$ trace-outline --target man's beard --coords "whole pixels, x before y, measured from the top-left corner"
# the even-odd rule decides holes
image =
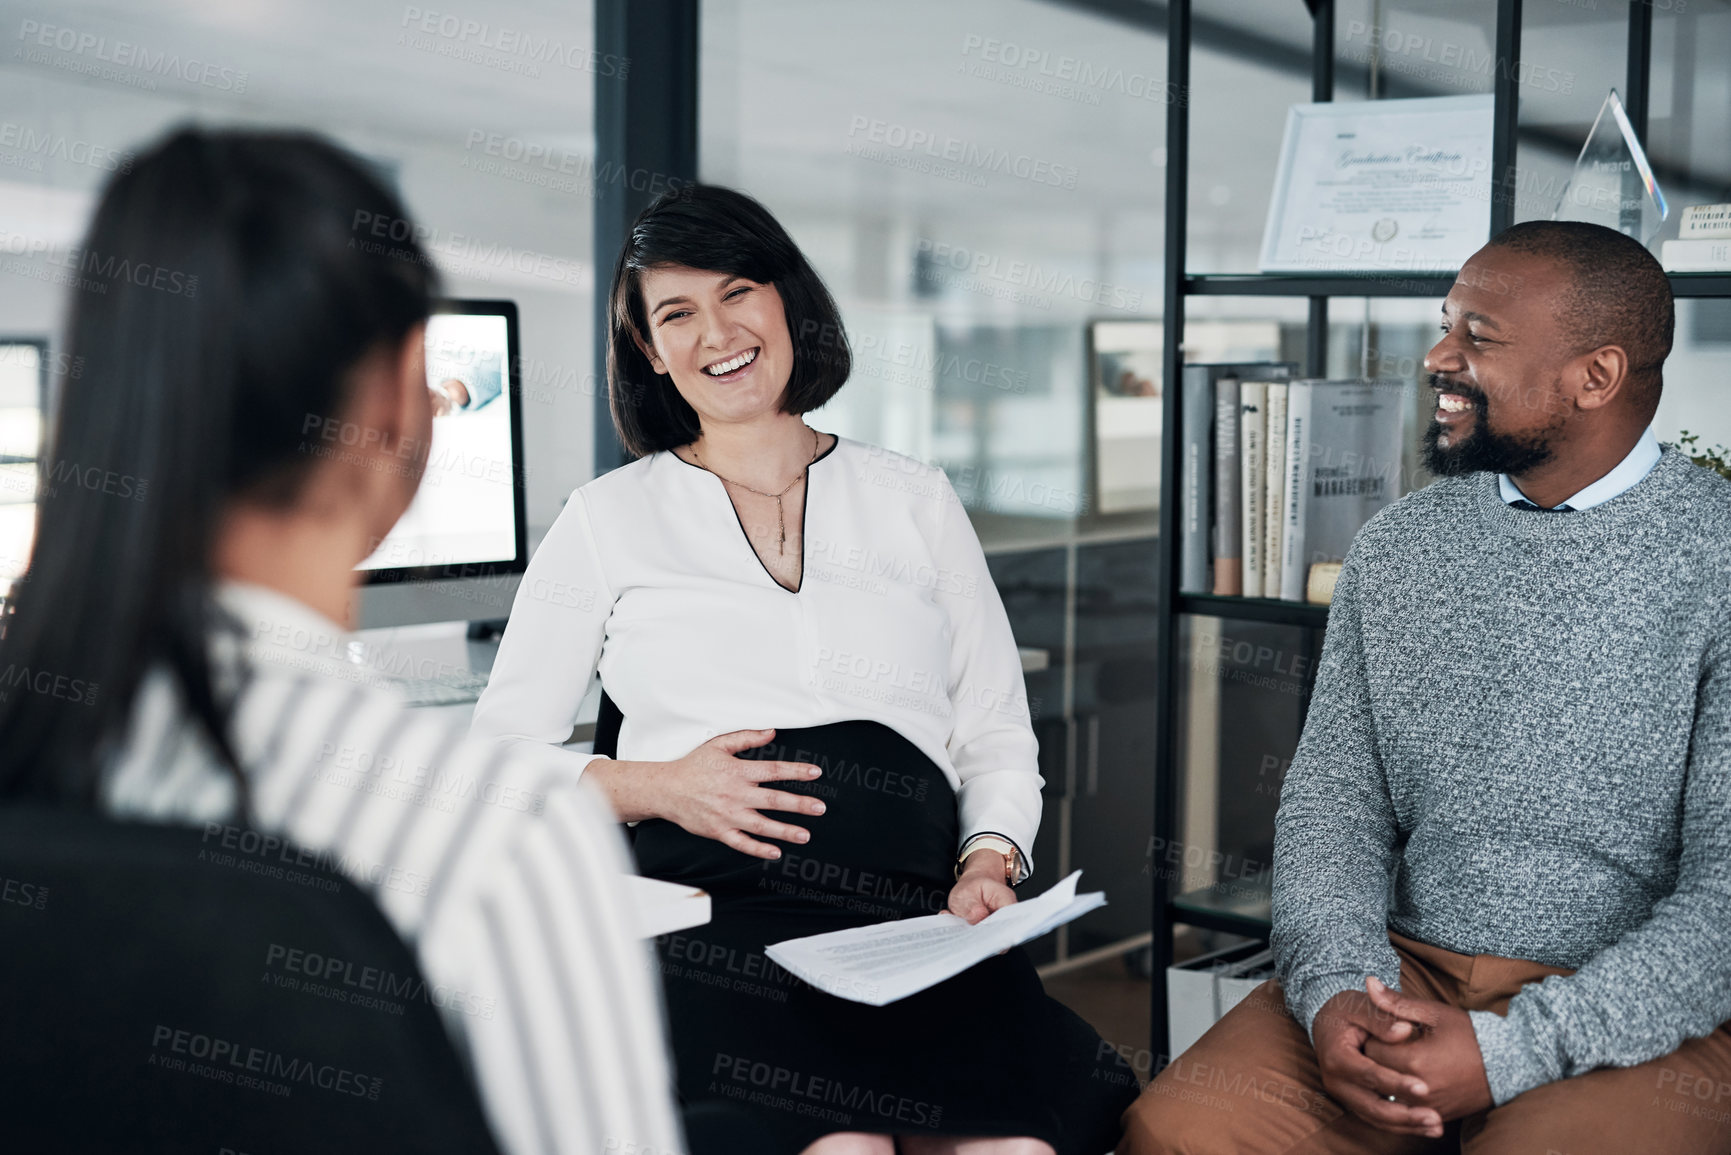
[[[1423,459],[1425,467],[1435,476],[1454,476],[1483,471],[1519,475],[1549,460],[1554,456],[1555,436],[1562,424],[1562,416],[1541,431],[1522,435],[1495,433],[1488,426],[1488,397],[1480,390],[1431,375],[1430,382],[1434,388],[1466,397],[1473,407],[1472,429],[1466,436],[1454,439],[1445,447],[1438,444],[1439,437],[1449,430],[1433,417],[1423,437]]]

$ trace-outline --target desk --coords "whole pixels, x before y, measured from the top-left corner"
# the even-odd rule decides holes
[[[454,622],[356,631],[355,637],[362,643],[369,662],[384,671],[418,677],[437,678],[441,672],[460,671],[490,673],[498,651],[498,640],[472,641],[467,638],[466,623]],[[584,752],[591,752],[602,687],[594,676],[579,707],[577,724],[565,747]],[[473,717],[474,702],[440,706],[420,706],[414,708],[436,712],[468,727]],[[1049,668],[1049,650],[1021,647],[1019,653],[1024,674]]]
[[[361,642],[368,663],[383,672],[415,677],[436,678],[445,673],[464,671],[485,674],[490,672],[498,651],[498,640],[469,641],[466,623],[452,622],[372,629],[356,631],[355,638]],[[592,746],[601,693],[599,678],[592,677],[587,693],[579,707],[577,724],[566,747],[588,753]],[[446,705],[413,707],[448,718],[467,729],[473,717],[474,702]]]
[[[498,641],[469,641],[465,622],[359,630],[355,635],[367,662],[382,671],[406,676],[432,678],[458,671],[489,673],[498,652]],[[693,888],[629,874],[622,881],[639,938],[648,938],[706,924],[711,918],[709,894]],[[579,722],[566,748],[590,753],[600,698],[600,682],[594,678],[579,710]],[[473,718],[474,702],[413,708],[450,719],[467,730]]]

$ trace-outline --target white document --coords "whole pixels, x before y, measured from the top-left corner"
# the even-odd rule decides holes
[[[1490,93],[1460,96],[1292,105],[1266,224],[1260,267],[1263,272],[1398,271],[1421,273],[1455,270],[1488,239],[1492,185],[1491,158],[1493,103]]]
[[[711,898],[705,891],[688,886],[635,875],[622,875],[624,894],[630,905],[639,938],[645,939],[709,923],[711,916]]]
[[[948,912],[788,940],[766,947],[768,957],[798,978],[827,993],[868,1005],[883,1006],[928,988],[1014,946],[1031,940],[1106,903],[1104,893],[1075,894],[1081,871],[1076,871],[1039,897],[1004,907],[974,925]]]

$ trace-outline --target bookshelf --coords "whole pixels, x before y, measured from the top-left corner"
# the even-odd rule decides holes
[[[1187,275],[1182,282],[1186,296],[1269,296],[1326,298],[1336,296],[1372,297],[1444,297],[1455,279],[1452,274],[1415,274],[1325,275],[1276,273],[1272,274],[1219,274]]]
[[[1443,298],[1454,281],[1454,274],[1414,274],[1308,275],[1280,273],[1274,274],[1188,274],[1184,279],[1185,296],[1376,297]],[[1673,273],[1668,276],[1674,295],[1679,298],[1718,298],[1731,296],[1731,273]]]
[[[1329,607],[1277,599],[1228,596],[1194,593],[1179,593],[1175,599],[1178,613],[1322,629],[1326,626]]]
[[[1278,297],[1308,301],[1303,376],[1325,377],[1330,298],[1444,298],[1453,282],[1452,274],[1383,272],[1363,274],[1191,274],[1187,267],[1192,21],[1193,0],[1169,0],[1166,10],[1169,91],[1186,94],[1167,108],[1163,379],[1170,385],[1164,392],[1161,492],[1176,495],[1180,487],[1182,378],[1186,300],[1190,297]],[[1308,631],[1299,645],[1308,652],[1328,621],[1328,607],[1261,598],[1226,597],[1180,591],[1178,502],[1168,500],[1160,510],[1157,612],[1161,626],[1157,656],[1161,684],[1155,702],[1153,846],[1177,847],[1185,829],[1181,807],[1187,758],[1180,739],[1185,725],[1179,699],[1186,677],[1183,635],[1212,620],[1243,629],[1290,627]],[[1176,926],[1264,938],[1269,933],[1270,901],[1265,875],[1182,891],[1182,871],[1153,873],[1151,1040],[1157,1055],[1167,1046],[1169,1020],[1164,973],[1173,962]],[[1495,0],[1492,163],[1493,189],[1515,189],[1523,0]],[[1647,138],[1653,7],[1642,0],[1629,0],[1626,72],[1618,85],[1636,133]],[[1308,0],[1312,21],[1312,101],[1334,99],[1335,0]],[[1731,298],[1731,273],[1672,274],[1672,290],[1678,298]],[[1493,235],[1514,222],[1514,194],[1492,195],[1489,230]],[[1226,732],[1235,724],[1222,704],[1217,729]],[[1307,688],[1298,699],[1295,715],[1301,721],[1309,699]],[[1171,1059],[1162,1055],[1155,1071]]]

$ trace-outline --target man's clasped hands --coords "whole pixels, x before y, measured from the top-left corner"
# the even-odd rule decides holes
[[[1364,991],[1342,991],[1324,1004],[1313,1023],[1312,1036],[1326,1091],[1336,1102],[1365,1121],[1385,1131],[1441,1138],[1445,1123],[1486,1110],[1494,1104],[1469,1013],[1441,1001],[1406,994],[1390,989],[1374,976],[1367,976]]]

